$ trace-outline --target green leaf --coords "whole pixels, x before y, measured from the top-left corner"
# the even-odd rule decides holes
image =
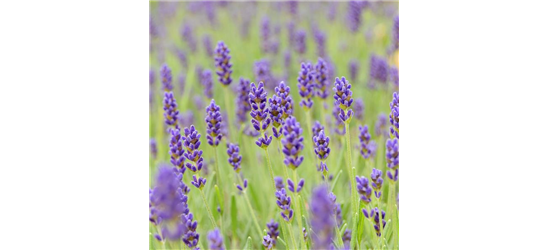
[[[344,223],[341,228],[342,229],[339,229],[341,235],[343,235],[347,227],[347,223]]]
[[[357,240],[357,236],[358,230],[357,232],[358,217],[358,213],[355,213],[353,220],[352,234],[351,245],[351,249],[355,249],[356,244]]]
[[[236,198],[235,197],[233,193],[231,196],[230,214],[231,220],[229,223],[231,224],[231,228],[234,236],[238,234],[236,232],[238,223],[237,216]]]
[[[220,191],[217,185],[215,185],[215,189],[217,196],[219,204],[221,211],[221,215],[223,215],[224,211],[224,204],[222,196]]]
[[[251,238],[252,237],[248,236],[246,243],[243,248],[245,250],[251,249]]]
[[[339,178],[342,172],[342,170],[340,170],[335,177],[333,181],[333,183],[331,188],[331,192],[333,192],[333,188],[334,189]],[[342,153],[341,155],[343,155]]]
[[[277,243],[280,243],[284,245],[285,249],[289,249],[289,247],[285,241],[280,237],[277,237]],[[285,227],[280,227],[283,228]]]

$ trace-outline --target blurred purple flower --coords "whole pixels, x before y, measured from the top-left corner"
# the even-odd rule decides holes
[[[375,196],[379,199],[381,197],[382,191],[381,192],[382,188],[383,181],[382,177],[383,173],[382,171],[375,168],[373,168],[372,171],[371,175],[372,187],[373,188],[375,192]]]
[[[358,66],[358,61],[356,59],[352,59],[354,60],[349,61],[349,65],[348,63],[350,76],[351,81],[355,82],[357,79],[357,73],[359,65]]]
[[[382,83],[386,83],[387,82],[388,74],[388,66],[389,68],[387,61],[383,58],[374,54],[373,54],[370,59],[370,75],[371,79],[374,79]]]
[[[172,92],[165,92],[164,95],[164,108],[163,106],[165,121],[166,125],[171,126],[175,127],[173,128],[178,128],[178,124],[177,124],[179,112],[177,109],[177,105],[176,101]]]
[[[398,139],[394,138],[396,139],[388,139],[386,143],[386,154],[387,166],[390,170],[387,170],[387,176],[393,181],[397,181],[398,179],[399,165],[399,154]]]
[[[391,122],[390,133],[392,138],[396,138],[399,139],[399,96],[398,92],[394,92],[392,101],[390,104],[391,109],[391,113],[389,118],[390,124]]]
[[[236,113],[237,119],[240,124],[244,123],[248,120],[247,116],[251,108],[248,95],[250,91],[250,81],[241,77],[239,83],[237,87],[236,110]]]
[[[350,1],[348,4],[347,19],[347,23],[350,30],[354,33],[358,31],[361,25],[362,19],[362,7],[359,1]]]
[[[332,242],[333,234],[334,227],[336,226],[336,221],[334,221],[334,216],[327,216],[333,213],[333,205],[329,197],[328,188],[326,185],[321,185],[313,190],[311,196],[310,209],[311,207],[311,216],[310,221],[312,230],[315,232],[312,236],[313,241],[313,245],[315,249],[329,249],[333,248]]]
[[[217,73],[219,80],[222,84],[226,86],[230,85],[232,81],[231,74],[233,72],[231,68],[232,66],[231,61],[230,63],[231,56],[229,55],[230,51],[226,45],[223,41],[219,41],[217,45],[216,52],[215,63],[217,70],[216,74]]]
[[[302,97],[302,100],[299,105],[303,107],[307,110],[312,108],[313,103],[312,99],[314,95],[315,85],[315,75],[313,67],[310,63],[301,63],[301,70],[297,78],[298,82],[298,87],[300,96]]]
[[[201,79],[201,83],[204,88],[204,95],[207,97],[205,98],[212,99],[213,97],[213,81],[212,74],[210,70],[207,69],[203,71],[200,78]]]
[[[164,64],[161,66],[160,73],[162,80],[162,86],[164,91],[169,92],[167,91],[172,91],[173,87],[172,82],[172,74],[171,69],[166,65],[168,64]]]
[[[304,149],[303,141],[302,130],[299,123],[292,115],[285,120],[283,127],[283,131],[284,137],[281,142],[283,146],[282,152],[284,153],[285,157],[284,161],[285,165],[295,170],[302,162],[304,158],[303,156],[299,156],[299,153]]]
[[[303,30],[299,30],[295,35],[295,46],[296,52],[302,55],[306,52],[306,32]]]
[[[208,56],[213,57],[214,53],[214,48],[213,50],[211,38],[209,34],[205,34],[204,36],[203,34],[202,40],[205,51],[206,52]]]
[[[355,177],[357,185],[356,186],[357,190],[360,195],[360,198],[363,203],[367,205],[371,202],[372,189],[369,184],[369,182],[367,178],[363,176],[360,177],[358,176]]]
[[[195,52],[197,48],[197,44],[196,40],[194,36],[193,28],[192,27],[189,23],[185,23],[181,29],[181,35],[184,40],[187,44],[187,45],[193,53]]]

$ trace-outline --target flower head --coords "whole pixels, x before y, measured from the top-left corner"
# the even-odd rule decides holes
[[[191,26],[187,21],[181,29],[181,35],[186,42],[191,51],[194,52],[196,51],[197,43],[195,38],[194,35],[192,26]]]
[[[255,83],[251,83],[251,88],[248,97],[252,110],[249,115],[252,117],[252,125],[256,131],[264,132],[264,137],[259,137],[255,144],[260,147],[265,148],[269,146],[273,136],[268,136],[266,131],[269,126],[271,122],[271,119],[268,115],[266,104],[267,97],[267,93],[262,82],[256,87]]]
[[[336,221],[334,220],[334,216],[326,216],[333,213],[333,204],[329,197],[329,188],[325,185],[321,185],[312,191],[310,207],[311,207],[311,225],[312,229],[315,233],[312,237],[313,241],[313,245],[315,249],[328,249],[332,247],[332,240],[333,236],[332,234],[333,230],[336,225]]]
[[[215,63],[217,70],[217,74],[221,83],[226,86],[229,85],[232,81],[231,75],[232,71],[231,66],[232,68],[232,64],[230,62],[231,56],[229,55],[230,51],[226,45],[223,41],[219,41],[217,45],[216,52]]]
[[[321,58],[318,58],[318,62],[315,66],[315,70],[316,90],[316,96],[320,97],[322,99],[326,99],[329,95],[329,89],[330,83],[328,80],[328,70],[326,62]]]
[[[355,101],[355,105],[353,111],[354,114],[358,120],[363,120],[364,116],[364,107],[365,109],[364,103],[362,99],[363,98],[357,98]]]
[[[299,123],[292,115],[286,119],[283,127],[283,131],[284,137],[282,140],[283,149],[282,150],[285,156],[284,162],[289,168],[296,169],[303,162],[304,157],[298,154],[304,149],[303,141],[302,130]]]
[[[350,78],[353,82],[357,80],[357,75],[359,64],[358,66],[358,61],[356,59],[352,59],[354,60],[349,61],[348,67],[349,67]]]
[[[359,124],[359,132],[360,150],[361,154],[364,159],[368,159],[372,157],[375,151],[376,147],[375,141],[371,140],[371,137],[368,131],[368,126],[360,126]]]
[[[274,248],[276,245],[276,240],[279,235],[279,224],[277,223],[273,220],[271,220],[271,222],[266,224],[267,226],[267,235],[271,240],[271,242],[269,242],[272,246],[268,249]],[[264,244],[265,242],[265,237],[264,239]],[[269,247],[267,246],[266,246],[264,247]]]
[[[390,120],[391,125],[390,129],[390,133],[392,138],[399,138],[399,96],[398,92],[394,92],[392,101],[390,104],[391,109]]]
[[[219,229],[216,228],[215,230],[209,232],[207,236],[209,249],[216,250],[222,250],[226,249],[223,247],[223,237],[220,232]]]
[[[298,182],[297,187],[296,187],[291,179],[287,179],[288,186],[288,190],[291,192],[295,192],[299,193],[302,189],[304,185],[305,180],[303,178]]]
[[[212,99],[210,105],[206,109],[206,117],[205,119],[207,127],[207,138],[208,144],[214,146],[218,145],[222,138],[221,127],[223,120],[220,111],[220,106],[216,105],[214,99]]]
[[[282,209],[281,215],[284,220],[286,221],[290,221],[293,217],[293,211],[291,208],[291,199],[287,194],[285,189],[281,188],[276,191],[275,195],[277,199],[277,204],[280,209]]]
[[[270,20],[268,16],[264,16],[262,19],[261,23],[260,30],[262,45],[262,49],[263,53],[268,53],[269,51],[270,31]]]
[[[192,249],[196,249],[200,236],[196,231],[197,227],[197,221],[193,221],[193,213],[189,213],[185,215],[184,214],[181,218],[182,223],[183,222],[186,227],[186,231],[182,239],[185,244],[190,248]]]
[[[284,189],[285,187],[284,182],[282,178],[278,176],[274,177],[274,178],[276,190]]]
[[[383,173],[382,171],[375,168],[373,168],[371,176],[372,186],[372,187],[375,191],[375,196],[378,198],[382,197],[381,196],[381,192],[383,181],[382,177]]]
[[[202,37],[202,40],[203,44],[206,54],[211,57],[214,55],[214,49],[213,49],[210,35],[206,34]]]
[[[313,104],[312,97],[314,96],[315,80],[315,76],[313,66],[309,63],[301,63],[301,70],[298,77],[298,83],[299,93],[303,100],[299,103],[302,107],[303,105],[305,109],[310,109]]]
[[[295,47],[296,51],[300,54],[304,54],[306,51],[306,33],[304,30],[300,30],[296,32],[295,37]]]
[[[190,161],[185,164],[186,168],[195,173],[202,169],[203,163],[202,150],[199,150],[200,144],[200,135],[193,125],[191,125],[190,128],[184,128],[184,142],[183,144],[186,150],[184,154],[186,159]],[[197,179],[196,175],[193,175],[193,180],[191,183],[198,188],[203,188],[207,180],[199,176]]]
[[[173,87],[172,82],[172,74],[171,69],[166,65],[168,64],[164,64],[161,66],[160,73],[162,80],[162,86],[164,90],[164,91],[169,92],[167,91],[172,91]]]
[[[369,204],[371,201],[372,188],[370,186],[367,178],[362,176],[363,177],[356,176],[357,190],[358,192],[361,196],[360,198],[365,204]]]
[[[348,3],[347,22],[348,26],[350,30],[354,33],[358,31],[361,25],[362,17],[362,7],[360,2],[358,1],[351,1]]]
[[[236,111],[236,115],[239,123],[243,123],[247,121],[247,115],[251,109],[251,108],[248,95],[250,91],[250,81],[241,77],[237,88]]]
[[[374,54],[374,55],[371,56],[370,61],[370,77],[382,83],[386,83],[387,82],[388,74],[389,67],[387,61],[383,58]]]
[[[164,111],[165,123],[169,126],[173,126],[174,128],[178,128],[177,122],[178,118],[179,112],[177,109],[177,105],[176,101],[172,92],[165,92],[164,95],[164,101],[163,99],[164,105],[163,109]]]
[[[346,77],[341,77],[341,80],[336,77],[333,90],[334,92],[334,106],[338,106],[340,108],[339,117],[343,122],[350,122],[352,117],[353,113],[351,106],[353,102],[352,96],[351,85],[345,78]]]
[[[370,218],[373,220],[374,224],[374,228],[376,231],[377,236],[379,237],[381,236],[381,232],[380,230],[381,228],[379,215],[380,215],[379,210],[380,212],[380,210],[376,207],[369,212],[368,213],[367,209],[363,209],[362,211],[364,215],[366,218]],[[383,224],[383,228],[385,227],[386,223],[385,219],[384,221],[385,216],[385,212],[381,210],[381,215],[381,220]]]
[[[202,71],[201,78],[200,76],[202,86],[204,87],[204,94],[208,99],[212,99],[213,97],[213,80],[212,76],[211,71],[206,69],[207,70]]]
[[[239,151],[239,146],[235,144],[229,143],[227,146],[227,153],[229,157],[228,161],[231,166],[233,166],[233,170],[239,173],[241,168],[240,165],[242,158]]]
[[[185,172],[184,161],[185,161],[183,143],[184,138],[181,137],[180,131],[178,128],[174,128],[176,129],[171,130],[171,137],[169,146],[170,148],[170,160],[174,167],[176,167],[182,174]]]
[[[387,115],[383,113],[381,113],[382,114],[379,114],[377,122],[376,120],[375,128],[375,132],[376,136],[380,136],[389,137],[389,134],[387,130]]]
[[[393,29],[393,42],[395,49],[399,49],[399,16],[396,16],[394,20]]]
[[[388,139],[386,143],[386,154],[387,166],[389,169],[387,172],[387,176],[393,181],[397,181],[398,179],[399,165],[399,154],[398,139],[394,138],[396,139]]]

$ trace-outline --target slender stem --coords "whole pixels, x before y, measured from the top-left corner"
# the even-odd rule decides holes
[[[313,140],[312,124],[311,117],[311,110],[307,110],[305,111],[306,115],[307,129],[308,131],[309,139],[308,139],[311,143],[312,146]],[[312,157],[315,158],[315,167],[318,166],[318,160],[316,157]],[[313,156],[315,155],[314,151],[314,147],[310,147],[312,148],[312,152]],[[311,152],[310,150],[309,152]]]
[[[223,186],[221,185],[221,181],[219,167],[218,154],[217,150],[217,146],[214,146],[215,163],[216,179],[218,185],[223,189]]]
[[[301,209],[299,195],[297,191],[298,182],[297,179],[297,169],[295,169],[293,170],[294,182],[294,193],[293,191],[296,208],[296,215],[299,228],[298,231],[299,232],[298,235],[300,235],[300,241],[303,246],[305,246],[305,242],[303,236],[301,236],[302,229],[303,229],[302,225],[301,214]]]
[[[211,211],[205,197],[204,193],[202,189],[199,189],[200,191],[201,196],[203,200],[208,213],[210,219],[212,224],[213,228],[216,228],[217,226],[215,222],[215,220]]]
[[[274,173],[272,168],[271,161],[269,155],[268,148],[264,148],[265,152],[267,161],[270,172],[271,178],[271,182],[273,186],[273,193],[277,192],[276,191],[276,186],[274,180]]]
[[[282,166],[284,170],[286,179],[289,179],[290,177],[288,171],[288,167],[283,163],[283,165]],[[280,159],[283,161],[284,158],[280,150],[278,150]],[[281,139],[277,139],[280,147],[281,149],[282,147]]]
[[[227,141],[229,141],[228,139],[233,138],[233,140],[236,135],[234,133],[232,123],[230,123],[231,116],[232,112],[231,113],[232,109],[230,109],[230,100],[229,102],[231,92],[232,92],[228,85],[223,85],[224,89],[223,89],[225,93],[224,92],[225,105],[225,109],[227,113],[227,124],[229,128],[229,131],[227,132],[230,132],[227,136]]]
[[[338,245],[339,249],[343,249],[344,244],[342,238],[340,231],[340,229],[338,225],[337,224],[337,218],[335,213],[332,213],[334,220],[336,224],[335,228]]]
[[[245,190],[243,191],[242,191],[244,197],[253,219],[255,225],[257,229],[260,236],[262,235],[262,231],[260,226],[258,222],[254,211],[252,207],[246,192],[246,190]],[[244,186],[243,181],[241,176],[237,172],[238,179],[240,182],[240,184],[243,188]],[[232,222],[235,223],[237,222]]]
[[[356,186],[352,165],[351,158],[351,151],[350,136],[349,123],[347,120],[345,123],[345,133],[347,148],[347,162],[349,176],[351,183],[351,195],[352,213],[355,214],[358,212],[357,201],[357,192],[353,190]]]
[[[286,224],[288,229],[288,233],[290,236],[292,243],[294,247],[293,249],[298,249],[297,244],[294,237],[292,230],[291,225],[289,221],[287,221]]]

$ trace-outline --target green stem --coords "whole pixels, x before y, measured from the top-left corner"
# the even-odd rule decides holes
[[[233,126],[231,122],[230,122],[232,114],[233,113],[229,111],[232,111],[230,103],[230,95],[232,91],[231,90],[228,86],[227,88],[228,85],[223,85],[224,89],[223,89],[225,93],[224,92],[225,109],[227,113],[227,124],[229,128],[229,131],[227,132],[231,132],[227,135],[227,143],[231,137],[229,136],[235,137]]]
[[[201,196],[203,200],[209,216],[210,220],[212,224],[213,228],[217,228],[218,227],[215,222],[215,220],[211,211],[208,204],[204,194],[203,190],[199,188]]]
[[[273,186],[273,193],[277,192],[276,191],[276,186],[274,180],[274,173],[272,168],[271,161],[269,155],[268,148],[263,149],[265,150],[266,157],[268,166],[270,171],[271,178],[271,182]]]
[[[244,191],[242,191],[246,202],[251,214],[255,225],[258,231],[259,235],[260,237],[263,233],[260,226],[258,222],[254,211],[252,207],[248,197],[245,188]],[[237,173],[238,178],[240,182],[240,185],[244,188],[242,177]],[[235,223],[237,222],[232,222]]]
[[[342,238],[340,231],[340,229],[337,225],[337,218],[334,212],[333,215],[332,213],[335,223],[336,223],[335,228],[338,246],[339,249],[343,249],[344,244]]]
[[[305,246],[305,242],[303,236],[301,235],[303,227],[302,225],[301,214],[301,209],[299,195],[297,192],[298,181],[297,174],[297,169],[295,169],[293,170],[294,182],[294,193],[293,191],[296,208],[296,216],[299,228],[298,231],[298,235],[300,235],[300,241],[302,246]]]
[[[283,164],[282,163],[282,167],[284,170],[286,179],[287,179],[291,178],[289,177],[288,168],[283,162],[284,157],[283,156],[281,152],[282,146],[281,139],[280,138],[276,140],[278,140],[278,145],[279,143],[280,148],[278,151],[280,159],[281,159]]]
[[[216,179],[218,185],[223,189],[223,186],[221,184],[220,172],[219,167],[218,155],[217,150],[217,146],[214,146],[215,163]]]
[[[356,186],[352,165],[351,158],[351,149],[350,138],[349,121],[345,121],[345,129],[346,135],[345,133],[347,148],[347,162],[349,176],[351,183],[351,195],[352,213],[354,214],[358,213],[357,200],[357,192],[354,190]]]
[[[289,221],[287,221],[286,224],[288,229],[288,233],[290,236],[292,243],[294,247],[293,249],[298,249],[297,246],[297,244],[294,237],[292,230],[291,225]]]

